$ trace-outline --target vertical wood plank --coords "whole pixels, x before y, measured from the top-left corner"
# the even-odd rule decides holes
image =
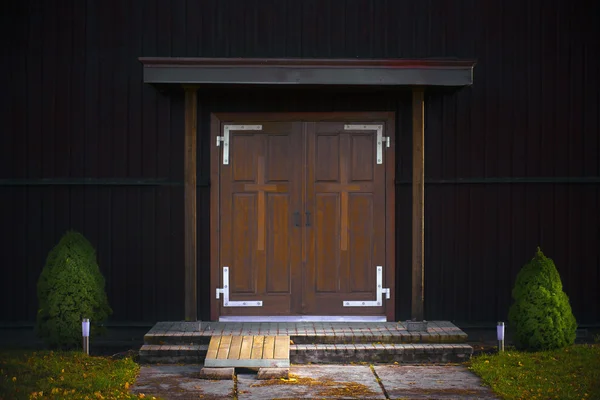
[[[240,353],[239,357],[241,358],[239,359],[249,359],[251,355],[252,349],[252,342],[253,337],[251,336],[243,336]]]
[[[252,346],[251,359],[261,359],[262,357],[264,340],[264,336],[254,336],[253,338],[254,340]]]
[[[266,359],[273,359],[274,357],[275,343],[275,336],[266,336],[264,342],[263,357],[261,358]]]
[[[414,87],[412,94],[413,148],[413,172],[412,195],[413,201],[412,232],[412,300],[411,317],[415,320],[422,321],[424,317],[424,206],[424,88]]]
[[[340,249],[347,252],[348,248],[348,192],[341,187],[342,192],[341,193],[341,225],[340,231],[341,242]],[[348,156],[347,152],[349,151],[349,139],[348,135],[340,135],[340,182],[341,186],[348,184],[349,171],[348,170]]]
[[[185,134],[184,175],[184,197],[185,255],[185,319],[188,321],[197,321],[197,289],[196,285],[197,265],[197,242],[196,238],[197,234],[196,213],[196,160],[197,126],[197,89],[192,87],[185,87]]]
[[[390,296],[390,300],[385,302],[386,311],[386,315],[389,321],[396,319],[396,309],[395,305],[397,300],[396,294],[400,286],[396,284],[396,255],[397,249],[395,244],[396,236],[396,189],[395,184],[396,164],[395,157],[397,150],[397,143],[395,132],[395,127],[396,115],[391,113],[387,118],[386,129],[386,135],[391,139],[391,148],[385,153],[385,179],[386,195],[385,204],[386,222],[385,257],[387,268],[384,269],[386,277],[386,281],[388,285],[393,285]]]
[[[341,191],[341,226],[340,230],[341,236],[340,234],[341,240],[340,248],[343,252],[348,250],[348,191]]]
[[[220,262],[221,237],[220,236],[220,192],[221,188],[219,176],[220,176],[220,154],[218,150],[213,150],[213,147],[209,147],[210,159],[210,247],[210,292],[214,293],[216,288],[219,287],[221,273]],[[221,123],[219,119],[213,114],[211,114],[210,131],[210,142],[214,144],[216,137],[220,135]],[[210,320],[217,320],[219,313],[219,302],[215,298],[211,296],[210,307]]]
[[[228,335],[229,336],[223,336],[220,342],[217,355],[217,359],[227,359],[229,354],[230,347],[232,340],[232,336]]]
[[[208,359],[216,359],[220,343],[222,336],[213,336],[210,341],[206,357]]]
[[[276,336],[275,340],[274,359],[285,359],[289,357],[290,336]]]
[[[242,336],[234,336],[232,339],[230,349],[228,356],[228,360],[229,359],[237,360],[240,359],[240,355],[242,340]]]
[[[258,191],[258,219],[257,236],[258,234],[257,243],[257,249],[262,252],[265,248],[265,192],[259,188]],[[264,156],[258,156],[258,184],[261,185],[265,183],[265,163]]]

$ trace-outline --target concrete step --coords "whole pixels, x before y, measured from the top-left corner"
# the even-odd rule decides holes
[[[454,363],[466,361],[472,356],[473,348],[468,344],[440,344],[418,343],[413,344],[403,343],[338,343],[336,344],[295,344],[290,346],[290,361],[294,364],[302,364],[313,363],[317,364],[362,362],[377,363]],[[140,363],[203,363],[209,346],[204,344],[168,345],[161,345],[145,344],[140,350]]]
[[[294,344],[345,344],[368,343],[387,343],[391,344],[412,343],[428,343],[432,344],[436,343],[440,344],[449,343],[466,343],[468,336],[460,330],[455,331],[427,332],[420,333],[414,332],[409,333],[405,331],[393,332],[371,332],[323,333],[291,334],[289,335]],[[167,345],[208,344],[213,335],[206,332],[187,332],[179,334],[175,333],[155,333],[149,332],[144,337],[144,344]],[[225,335],[229,334],[238,335],[242,335],[245,333],[232,332],[227,333],[214,333],[214,335]],[[279,334],[275,332],[273,333],[263,333],[267,335]],[[283,331],[280,335],[287,335]],[[255,335],[258,333],[253,333],[250,335]]]
[[[290,347],[290,358],[292,363],[299,364],[349,363],[354,362],[383,363],[454,363],[466,361],[472,356],[473,348],[468,344],[438,344],[418,343],[414,344],[392,343],[360,343],[358,344],[343,344],[295,345]]]

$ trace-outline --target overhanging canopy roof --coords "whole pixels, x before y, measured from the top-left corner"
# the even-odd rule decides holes
[[[464,86],[471,85],[473,81],[473,70],[475,62],[470,60],[422,59],[417,60],[399,59],[377,60],[353,59],[258,59],[236,58],[181,58],[163,57],[159,58],[141,57],[140,62],[144,65],[144,83],[157,84],[204,85],[209,84],[253,85],[348,85],[371,86]]]

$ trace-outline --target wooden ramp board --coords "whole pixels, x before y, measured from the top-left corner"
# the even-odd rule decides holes
[[[248,368],[259,367],[275,367],[282,368],[290,366],[290,336],[230,336],[212,336],[208,349],[204,365],[207,367],[244,367]]]

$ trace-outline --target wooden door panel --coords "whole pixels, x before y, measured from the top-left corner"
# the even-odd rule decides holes
[[[343,300],[374,300],[376,296],[376,266],[385,264],[385,170],[383,165],[375,163],[376,145],[376,131],[346,131],[342,122],[308,123],[306,208],[315,212],[315,224],[306,229],[306,262],[303,310],[307,314],[352,315],[385,315],[385,304],[380,307],[343,307]]]
[[[301,153],[301,149],[292,147],[292,144],[299,143],[300,138],[293,138],[288,135],[268,135],[265,137],[266,143],[266,150],[267,154],[266,159],[266,180],[269,182],[288,182],[301,178],[291,175],[297,172],[295,166]]]
[[[375,169],[375,135],[372,133],[358,134],[354,134],[350,135],[351,156],[351,161],[350,178],[351,182],[373,182]]]
[[[228,165],[221,165],[220,182],[221,215],[220,226],[220,266],[230,266],[230,287],[229,293],[231,301],[245,301],[250,304],[259,300],[263,302],[263,307],[226,307],[220,303],[220,315],[267,315],[288,314],[292,312],[292,272],[300,268],[301,252],[300,227],[294,226],[294,212],[301,212],[301,175],[299,169],[301,153],[297,151],[301,139],[299,123],[264,123],[261,131],[230,131],[230,160]]]
[[[257,284],[254,268],[245,268],[249,265],[251,266],[256,265],[256,237],[257,233],[256,208],[256,195],[252,193],[233,193],[232,206],[232,219],[230,227],[231,233],[231,241],[235,248],[231,254],[232,262],[230,263],[231,279],[230,284],[232,293],[249,294],[255,294],[257,291]]]
[[[290,243],[291,235],[291,230],[295,228],[290,225],[290,214],[294,212],[289,194],[269,193],[267,201],[267,214],[268,220],[267,227],[267,240],[266,247],[267,251],[266,260],[267,269],[265,293],[270,294],[282,293],[287,294],[291,293],[290,285],[291,269],[293,262],[297,262],[293,257],[293,251],[299,251]]]
[[[315,274],[314,279],[307,281],[310,290],[316,293],[335,293],[339,291],[340,280],[336,279],[340,274],[339,229],[340,225],[339,220],[339,195],[335,193],[321,193],[316,195],[315,204],[315,219],[311,229],[314,231],[314,242],[308,243],[309,247],[314,247],[314,259],[310,261],[314,263]]]
[[[348,248],[350,253],[349,274],[349,293],[359,293],[372,294],[376,284],[376,276],[374,272],[374,254],[377,236],[376,229],[383,229],[383,225],[375,226],[375,208],[374,203],[377,196],[381,197],[384,193],[374,193],[377,187],[375,158],[376,150],[376,138],[374,132],[348,133],[350,151],[349,158],[349,182],[360,185],[360,192],[352,192],[348,194],[349,244]]]
[[[373,195],[369,193],[351,193],[349,197],[349,244],[348,248],[350,253],[349,261],[349,293],[371,293],[375,285],[375,276],[373,273],[373,261],[374,239],[372,222],[374,217],[373,208]]]
[[[230,157],[236,156],[229,165],[232,174],[231,183],[248,182],[253,182],[256,180],[257,160],[260,150],[261,144],[261,135],[253,131],[246,132],[242,131],[232,131],[230,134]]]
[[[321,134],[316,136],[314,149],[315,153],[315,161],[314,165],[315,173],[315,182],[339,182],[340,164],[340,135],[334,132],[330,134]]]

